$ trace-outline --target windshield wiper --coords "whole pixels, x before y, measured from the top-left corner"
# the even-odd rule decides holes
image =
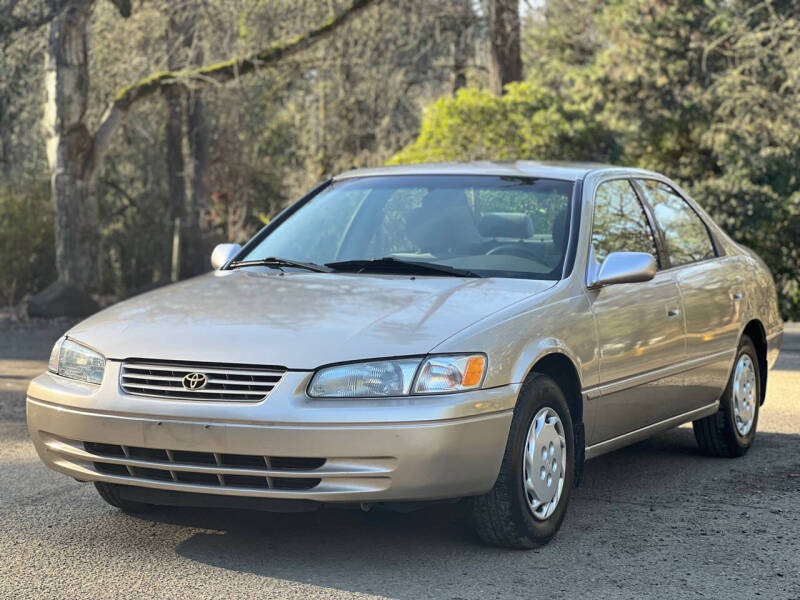
[[[228,266],[233,269],[241,267],[259,266],[274,267],[282,270],[282,267],[290,267],[303,269],[315,272],[331,272],[333,269],[314,263],[309,263],[276,257],[269,257],[260,259],[234,261]]]
[[[434,263],[407,260],[403,260],[395,257],[388,256],[375,259],[354,260],[326,263],[325,266],[337,271],[350,271],[359,273],[364,272],[400,274],[422,274],[477,278],[483,277],[472,271]]]

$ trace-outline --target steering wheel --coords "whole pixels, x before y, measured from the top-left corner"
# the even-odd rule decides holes
[[[493,248],[486,252],[485,255],[503,254],[515,256],[539,261],[538,257],[531,251],[523,247],[513,244],[504,244]]]

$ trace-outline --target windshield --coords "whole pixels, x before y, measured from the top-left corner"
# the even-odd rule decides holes
[[[558,180],[487,176],[378,176],[335,181],[275,226],[241,261],[254,261],[275,257],[319,265],[329,265],[335,270],[345,270],[347,261],[367,261],[391,257],[400,261],[440,265],[488,277],[517,277],[560,280],[567,244],[572,183]],[[398,261],[377,261],[370,272],[380,272],[382,265],[392,265]]]

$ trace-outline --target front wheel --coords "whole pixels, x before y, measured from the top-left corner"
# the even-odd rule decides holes
[[[716,414],[693,422],[694,435],[701,450],[708,455],[722,457],[739,457],[744,455],[754,442],[760,405],[762,401],[762,389],[759,363],[754,344],[749,337],[743,336],[739,346],[735,363],[727,385],[721,397],[719,410]]]
[[[556,534],[563,520],[573,483],[575,454],[572,420],[564,394],[553,379],[543,374],[532,374],[524,384],[515,409],[505,453],[498,478],[493,488],[485,495],[472,498],[470,510],[472,524],[479,537],[486,543],[507,548],[528,549],[545,544]]]

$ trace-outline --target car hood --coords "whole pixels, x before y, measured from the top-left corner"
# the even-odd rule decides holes
[[[83,321],[68,332],[69,336],[103,353],[107,358],[119,360],[131,358],[282,366],[293,369],[313,369],[324,364],[378,357],[424,354],[451,335],[502,308],[547,289],[556,282],[499,278],[412,277],[391,275],[290,273],[246,269],[211,273],[123,301]]]

